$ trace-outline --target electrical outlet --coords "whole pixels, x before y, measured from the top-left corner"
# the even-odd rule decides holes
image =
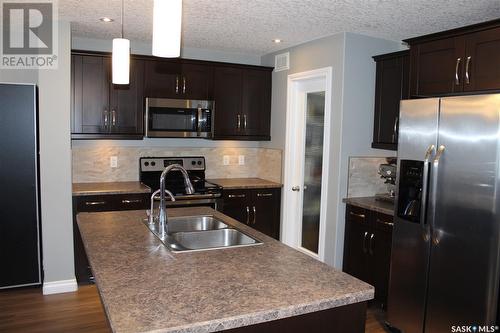
[[[118,161],[117,156],[111,156],[110,159],[110,167],[113,168],[117,168],[118,166]]]
[[[241,165],[245,165],[245,155],[239,155],[238,158],[238,164]]]
[[[223,158],[223,165],[229,165],[230,163],[230,159],[228,155],[224,155]]]

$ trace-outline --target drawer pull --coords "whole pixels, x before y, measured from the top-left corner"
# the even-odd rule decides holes
[[[89,201],[85,202],[86,207],[87,206],[91,206],[104,205],[106,204],[106,201]]]
[[[366,242],[368,234],[368,232],[365,232],[363,237],[363,241],[362,245],[363,253],[365,253],[366,255],[367,251]]]
[[[356,217],[363,219],[367,218],[366,217],[365,214],[359,214],[351,212],[349,212],[350,215]]]
[[[372,257],[374,255],[373,244],[374,239],[375,235],[373,233],[370,235],[369,244],[369,253]]]
[[[274,195],[271,193],[259,193],[258,192],[257,197],[271,197]]]
[[[124,199],[120,201],[124,204],[126,204],[139,203],[143,201],[140,199]]]
[[[228,195],[228,198],[244,198],[247,196],[244,194],[232,194]]]
[[[377,222],[385,225],[392,226],[395,224],[393,222],[389,222],[381,220],[377,218]]]

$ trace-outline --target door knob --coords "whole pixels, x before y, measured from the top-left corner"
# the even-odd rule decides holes
[[[300,191],[300,187],[298,186],[294,186],[293,188],[292,186],[292,191],[296,191],[296,192]]]

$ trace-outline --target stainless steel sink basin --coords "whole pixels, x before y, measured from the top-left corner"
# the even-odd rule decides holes
[[[168,224],[167,229],[169,234],[177,233],[182,232],[197,231],[214,230],[228,228],[228,226],[220,220],[211,216],[193,216],[189,217],[184,217],[168,218]]]
[[[178,252],[208,250],[256,245],[261,244],[261,242],[249,236],[238,230],[229,228],[227,229],[212,230],[206,231],[184,232],[173,233],[166,238],[164,242],[171,251]]]

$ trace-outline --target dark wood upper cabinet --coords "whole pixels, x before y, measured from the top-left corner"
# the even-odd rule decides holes
[[[142,60],[131,59],[130,85],[113,85],[111,78],[111,59],[108,55],[94,54],[72,54],[72,138],[77,139],[121,138],[126,139],[140,139],[143,135],[143,99],[144,65]]]
[[[271,100],[271,68],[248,68],[224,66],[217,66],[214,70],[214,94],[215,106],[214,139],[255,140],[270,140]]]
[[[398,128],[400,103],[401,99],[407,99],[409,92],[409,51],[401,51],[373,57],[376,62],[376,77],[375,100],[374,125],[372,148],[397,150]]]
[[[500,19],[475,25],[424,36],[405,40],[410,46],[411,67],[410,82],[410,96],[415,97],[442,96],[484,92],[500,90]]]
[[[203,64],[189,63],[182,63],[179,59],[169,60],[158,59],[158,60],[146,60],[145,87],[145,97],[184,99],[194,99],[209,100],[212,98],[213,76],[213,71],[211,66]]]

